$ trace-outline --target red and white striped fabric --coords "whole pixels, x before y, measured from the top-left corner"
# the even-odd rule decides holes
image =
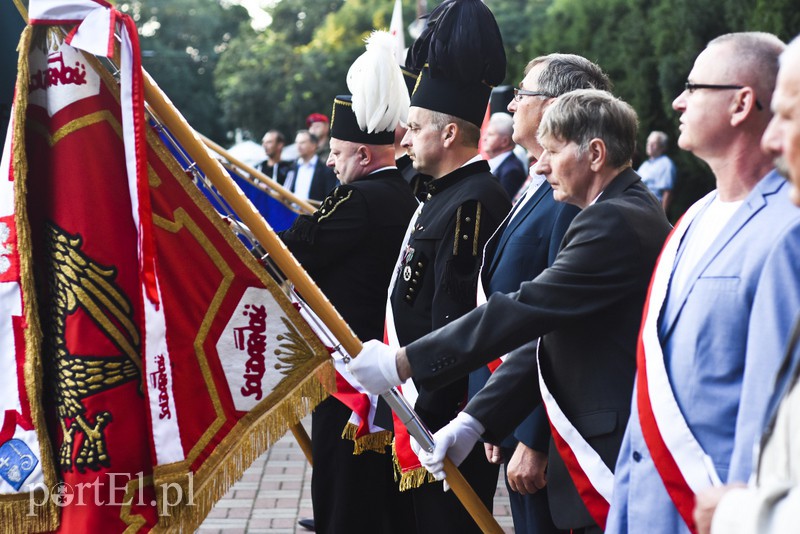
[[[549,390],[542,375],[537,346],[537,364],[539,385],[543,402],[546,409],[554,442],[584,503],[593,519],[601,528],[605,528],[614,484],[614,474],[605,464],[599,455],[586,441],[568,419]]]
[[[710,459],[695,438],[679,407],[670,383],[658,334],[658,318],[665,300],[680,243],[692,221],[711,199],[713,193],[692,206],[675,226],[662,249],[648,292],[637,349],[637,403],[642,432],[656,467],[672,500],[686,523],[694,533],[695,528],[692,516],[695,492],[720,484],[720,480]]]
[[[364,449],[358,446],[359,440],[363,440],[366,436],[387,431],[374,423],[374,419],[377,405],[377,396],[367,393],[355,379],[346,368],[345,355],[341,346],[327,327],[313,312],[310,308],[295,297],[291,297],[293,302],[303,317],[323,344],[328,348],[332,355],[336,372],[336,383],[337,391],[331,394],[354,412],[347,423],[357,428],[354,439],[357,445],[355,451],[360,452]]]

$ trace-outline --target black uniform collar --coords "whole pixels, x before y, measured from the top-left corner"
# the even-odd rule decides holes
[[[396,176],[399,172],[398,167],[392,167],[388,168],[385,168],[379,171],[370,173],[370,174],[361,177],[354,181],[360,181],[369,180],[391,176]]]
[[[459,182],[466,177],[483,172],[490,173],[490,168],[488,164],[484,159],[461,167],[442,177],[431,181],[427,184],[428,195],[428,199],[435,195],[440,193],[446,189]]]

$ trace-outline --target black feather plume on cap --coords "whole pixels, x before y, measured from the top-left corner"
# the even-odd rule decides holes
[[[483,82],[490,86],[500,85],[505,78],[507,61],[500,31],[492,12],[481,0],[446,0],[429,14],[426,28],[409,50],[407,55],[406,66],[420,70],[427,64],[433,78],[446,78],[454,81],[469,82]]]
[[[505,77],[506,57],[501,35],[495,19],[488,7],[480,0],[447,0],[437,7],[428,17],[426,28],[407,53],[406,66],[422,70],[411,99],[411,105],[452,115],[468,121],[480,127],[485,113],[492,87],[500,84]]]

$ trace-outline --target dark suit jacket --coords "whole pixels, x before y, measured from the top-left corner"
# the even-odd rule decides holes
[[[528,171],[516,156],[512,150],[496,169],[493,173],[497,178],[512,200],[521,187],[528,175]]]
[[[417,206],[414,196],[398,170],[390,169],[371,174],[349,184],[337,187],[314,214],[300,216],[291,228],[280,233],[282,240],[360,339],[383,338],[386,297],[392,270],[409,221]]]
[[[482,273],[482,281],[487,297],[496,292],[507,293],[517,291],[522,283],[534,279],[555,260],[563,238],[572,220],[580,210],[575,206],[555,201],[550,184],[544,181],[526,204],[520,208],[511,221],[487,243],[485,251],[485,263]],[[547,452],[550,437],[549,426],[543,407],[537,407],[514,432],[514,439],[504,441],[503,446],[510,448],[516,446],[516,441],[521,441],[529,447],[542,452]],[[484,366],[472,372],[469,379],[469,398],[473,397],[486,383],[490,376],[489,369]]]
[[[406,347],[416,381],[427,387],[438,387],[542,335],[542,374],[565,415],[613,471],[630,410],[637,337],[646,292],[657,257],[670,228],[662,209],[632,169],[626,169],[611,182],[596,203],[581,211],[570,225],[555,263],[533,280],[523,283],[519,291],[508,295],[494,293],[488,303],[447,326]],[[512,353],[494,374],[484,389],[468,404],[466,411],[484,424],[487,438],[506,435],[540,400],[534,353],[525,349]],[[575,488],[563,462],[551,441],[548,483],[551,512],[558,528],[580,528],[594,524]]]
[[[326,161],[319,157],[316,163],[309,193],[309,200],[322,201],[339,183],[333,170],[325,165]],[[295,191],[296,179],[298,164],[294,162],[288,172],[285,183],[286,187],[293,192]]]
[[[280,234],[284,242],[360,339],[383,338],[386,296],[393,268],[409,221],[418,204],[398,169],[385,169],[336,188],[313,215],[301,215],[290,229]],[[312,456],[316,467],[312,484],[313,511],[318,532],[411,532],[414,528],[413,514],[408,514],[410,495],[400,493],[394,478],[391,454],[380,454],[369,451],[354,456],[352,441],[339,438],[352,412],[332,396],[315,408],[312,417]],[[359,495],[358,499],[336,499],[331,495]]]

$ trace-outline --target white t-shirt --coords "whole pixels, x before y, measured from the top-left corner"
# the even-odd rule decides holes
[[[296,174],[292,190],[300,199],[308,199],[315,169],[318,158],[315,154],[306,164],[299,158],[297,165],[297,174]]]
[[[695,227],[691,234],[691,238],[686,244],[683,252],[679,260],[672,278],[670,293],[675,296],[681,295],[685,285],[691,273],[700,261],[736,211],[742,205],[743,200],[728,202],[722,202],[717,195],[700,217],[695,219],[692,223]]]

